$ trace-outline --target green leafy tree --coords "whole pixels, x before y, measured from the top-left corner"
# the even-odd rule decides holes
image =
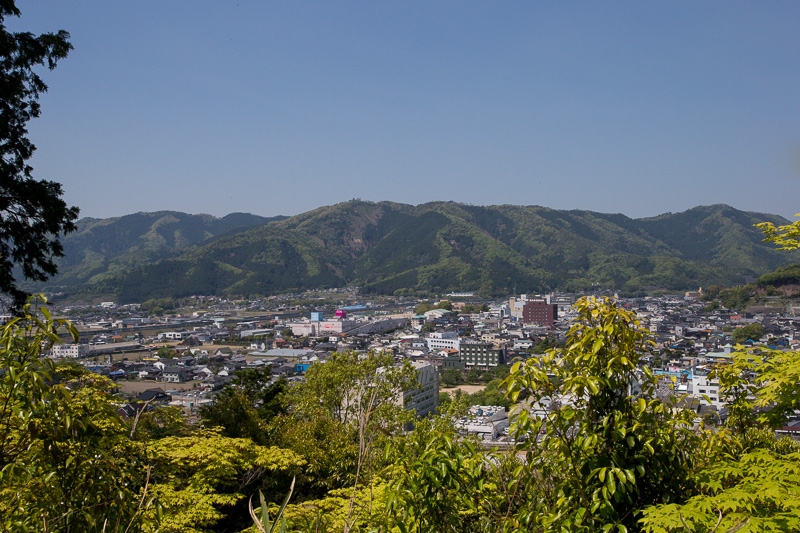
[[[235,372],[233,380],[220,391],[212,404],[200,406],[199,413],[205,427],[221,427],[223,436],[234,438],[248,438],[259,445],[266,445],[271,443],[268,423],[282,411],[281,396],[287,387],[284,379],[271,383],[271,371],[269,367],[263,369],[240,369]]]
[[[800,456],[798,444],[787,439],[777,439],[771,431],[754,427],[757,423],[773,430],[782,426],[800,405],[800,352],[773,351],[760,348],[741,351],[734,354],[729,362],[714,369],[712,376],[719,379],[721,396],[728,402],[729,417],[728,426],[733,438],[724,431],[717,432],[704,447],[712,451],[696,475],[700,492],[684,504],[677,503],[653,506],[644,510],[642,521],[645,530],[654,533],[706,531],[794,531],[800,529]],[[776,228],[770,223],[757,224],[768,236],[766,240],[775,242],[787,250],[800,248],[799,221],[791,225]]]
[[[324,497],[305,501],[287,506],[283,514],[288,526],[287,531],[332,532],[345,531],[376,531],[375,526],[385,521],[388,486],[387,481],[376,476],[369,484],[331,490]]]
[[[46,307],[38,307],[44,300],[34,300],[23,307],[23,316],[12,320],[4,326],[0,335],[0,531],[122,531],[144,527],[142,513],[149,509],[152,497],[143,489],[148,473],[140,446],[127,439],[128,428],[117,415],[109,394],[113,388],[109,380],[70,366],[56,367],[51,360],[40,357],[41,353],[60,341],[60,330],[65,329],[77,340],[77,332],[68,322],[52,319]]]
[[[758,425],[775,430],[783,426],[800,406],[800,352],[773,350],[758,348],[733,353],[730,362],[715,368],[711,376],[719,379],[720,387],[720,397],[725,399],[729,406],[730,415],[729,426],[738,435],[743,435],[748,428]]]
[[[610,299],[582,298],[575,306],[579,317],[568,332],[566,346],[552,350],[542,358],[515,364],[505,384],[513,399],[527,397],[511,427],[528,455],[525,477],[536,482],[535,497],[530,497],[517,518],[532,529],[544,531],[637,531],[640,510],[657,502],[681,502],[692,494],[692,457],[699,440],[691,431],[693,416],[692,412],[674,411],[655,397],[656,380],[647,368],[640,366],[640,359],[650,345],[647,332],[639,328],[636,316]]]
[[[456,368],[451,368],[442,371],[441,378],[441,383],[447,387],[455,387],[459,385],[464,383],[464,377],[462,371]]]
[[[502,382],[500,379],[496,379],[489,382],[484,389],[469,395],[469,400],[472,405],[481,405],[502,406],[509,409],[512,405],[512,401],[507,396],[504,391],[500,389]]]
[[[170,298],[159,298],[157,299],[151,299],[147,300],[141,304],[141,309],[151,315],[161,315],[166,311],[173,311],[176,307],[176,303],[174,299]]]
[[[391,530],[421,532],[426,531],[448,532],[505,531],[504,525],[513,525],[516,521],[509,516],[510,502],[514,499],[508,493],[511,482],[498,475],[503,456],[484,451],[475,439],[461,437],[451,421],[464,412],[466,404],[457,399],[446,411],[446,416],[426,419],[419,422],[414,431],[394,440],[387,450],[391,465],[387,470],[387,475],[392,481],[389,488],[387,527]]]
[[[446,392],[440,392],[439,395],[439,410],[441,410],[445,408],[451,404],[452,402],[452,398],[450,394]]]
[[[395,496],[392,500],[393,520],[406,526],[400,530],[455,532],[486,531],[484,524],[492,522],[487,513],[491,507],[502,501],[498,485],[490,482],[491,476],[485,467],[487,456],[474,441],[460,438],[457,434],[437,432],[433,435],[419,428],[397,447],[396,468],[396,481],[393,487]]]
[[[138,420],[134,418],[129,422],[131,426],[131,437],[140,440],[160,439],[170,436],[186,436],[192,433],[194,429],[188,422],[181,407],[177,406],[163,406],[150,410],[148,409],[140,413]]]
[[[418,306],[415,311],[416,316],[417,315],[422,315],[426,312],[431,310],[435,308],[434,307],[430,302],[423,302],[418,305]]]
[[[771,223],[767,222],[756,224],[756,226],[763,231],[766,236],[765,241],[772,242],[779,246],[780,250],[793,250],[800,249],[800,219],[788,225],[776,226]],[[794,216],[800,217],[800,212]]]
[[[480,306],[473,304],[465,304],[462,309],[463,314],[471,314],[478,313],[480,310]]]
[[[466,372],[465,378],[466,382],[472,384],[478,384],[481,380],[481,372],[477,369],[473,367],[473,368]]]
[[[309,462],[305,474],[297,479],[301,484],[299,491],[308,490],[308,495],[319,496],[330,490],[358,484],[360,479],[368,482],[374,470],[372,466],[376,460],[373,446],[378,438],[399,433],[414,417],[401,403],[402,392],[417,387],[416,373],[407,361],[398,366],[390,355],[370,353],[364,356],[354,352],[338,352],[332,354],[326,362],[315,364],[306,371],[304,381],[290,388],[284,396],[286,414],[275,417],[270,425],[281,446],[294,450]]]
[[[441,309],[445,310],[452,311],[453,307],[452,304],[453,303],[448,300],[440,300],[436,305],[435,309]]]
[[[303,499],[324,497],[329,491],[353,485],[359,457],[358,432],[356,427],[343,425],[328,415],[321,413],[319,417],[306,413],[283,414],[276,417],[269,423],[269,430],[275,437],[275,442],[283,448],[290,449],[302,457],[308,464],[297,476],[297,496]]]
[[[488,379],[490,381],[499,380],[503,380],[509,375],[510,371],[510,366],[506,364],[500,364],[490,368],[483,376],[484,379]]]
[[[546,353],[547,351],[557,347],[560,345],[556,339],[551,337],[545,337],[537,342],[530,351],[534,354],[540,355]]]
[[[0,5],[0,292],[11,298],[13,306],[19,308],[26,302],[27,294],[18,288],[13,271],[16,266],[20,267],[24,278],[36,281],[42,281],[55,274],[57,269],[54,258],[64,255],[59,235],[76,229],[74,222],[78,215],[78,208],[69,206],[61,199],[62,191],[61,185],[55,182],[35,179],[32,174],[33,170],[28,162],[36,148],[27,137],[27,122],[40,115],[39,95],[47,90],[47,86],[34,69],[40,65],[54,70],[58,61],[65,58],[72,48],[68,33],[62,30],[37,36],[27,32],[15,33],[7,31],[4,23],[7,17],[19,17],[20,13],[13,0],[4,0]]]
[[[765,449],[758,449],[739,458],[723,457],[699,473],[700,494],[693,497],[686,503],[655,506],[645,510],[642,521],[645,530],[652,533],[714,532],[757,531],[800,531],[800,499],[797,492],[800,487],[800,454],[794,453],[784,457]]]
[[[153,483],[151,489],[157,496],[161,506],[162,521],[159,525],[160,531],[177,531],[189,533],[205,531],[226,517],[226,511],[245,500],[245,491],[253,491],[257,482],[266,474],[289,471],[295,471],[304,465],[305,461],[293,451],[272,447],[258,446],[248,439],[236,439],[224,437],[215,429],[203,429],[194,434],[182,437],[168,437],[150,442],[148,446],[148,454],[153,466]],[[243,521],[248,519],[244,513],[239,513]],[[154,510],[149,513],[154,518],[156,514]]]
[[[733,333],[733,340],[739,344],[748,340],[752,340],[756,341],[765,335],[765,329],[760,323],[752,323],[737,329]]]
[[[391,355],[370,353],[364,356],[354,352],[334,352],[327,361],[313,365],[306,371],[305,380],[288,391],[287,400],[295,412],[311,415],[324,414],[345,425],[357,424],[368,410],[373,411],[373,422],[390,429],[401,427],[408,421],[406,409],[396,401],[400,392],[416,387],[416,373],[407,361],[400,365],[396,365]]]
[[[160,358],[172,358],[177,356],[177,352],[172,348],[168,346],[163,346],[157,351],[155,355]]]

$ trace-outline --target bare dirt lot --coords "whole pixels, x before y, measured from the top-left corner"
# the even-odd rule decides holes
[[[462,392],[469,394],[473,394],[477,392],[482,391],[485,387],[485,385],[462,385],[452,388],[440,388],[440,392],[446,392],[452,396],[456,390],[462,390]]]

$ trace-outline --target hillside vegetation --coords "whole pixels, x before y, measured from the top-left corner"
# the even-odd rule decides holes
[[[710,302],[710,306],[715,307],[719,305],[729,308],[742,309],[762,303],[768,298],[783,300],[800,298],[800,264],[794,264],[779,268],[758,278],[755,282],[733,287],[710,286],[705,289],[702,297],[704,301]]]
[[[122,302],[167,296],[179,297],[197,294],[228,296],[266,295],[295,290],[354,285],[373,293],[475,291],[486,296],[506,294],[514,291],[582,290],[597,286],[632,294],[655,289],[682,290],[711,285],[735,285],[749,282],[788,263],[800,261],[800,253],[784,254],[763,242],[763,234],[752,225],[763,220],[786,223],[781,217],[740,211],[724,205],[696,207],[685,212],[642,219],[585,211],[561,211],[538,206],[476,206],[437,201],[416,206],[386,202],[375,203],[353,200],[279,220],[240,214],[218,219],[209,216],[174,213],[138,214],[116,219],[81,221],[81,230],[65,240],[66,253],[59,278],[38,289],[115,294]]]
[[[96,284],[113,275],[136,267],[176,256],[216,237],[255,227],[283,217],[267,218],[244,213],[235,213],[219,218],[204,214],[194,215],[169,211],[151,213],[139,213],[106,219],[84,218],[76,222],[77,230],[63,238],[64,256],[58,262],[59,273],[45,285],[50,290],[74,291],[76,287]],[[34,290],[43,285],[29,284],[26,288]]]

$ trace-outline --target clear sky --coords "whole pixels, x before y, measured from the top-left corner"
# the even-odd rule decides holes
[[[35,32],[69,30],[75,50],[54,71],[43,73],[50,90],[42,99],[43,115],[28,128],[38,150],[33,161],[34,176],[62,182],[68,203],[81,207],[82,216],[113,217],[140,211],[175,210],[221,216],[238,210],[263,215],[292,214],[354,198],[417,204],[439,199],[480,205],[515,204],[614,212],[640,217],[716,203],[789,217],[800,211],[800,1],[548,2],[392,1],[134,0],[17,0],[23,17],[6,21],[8,28]]]

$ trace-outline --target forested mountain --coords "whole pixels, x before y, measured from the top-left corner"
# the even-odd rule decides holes
[[[51,290],[71,290],[86,285],[91,286],[114,274],[130,268],[177,256],[199,244],[219,236],[258,226],[283,217],[268,218],[244,213],[235,213],[219,218],[204,214],[194,215],[169,211],[151,213],[139,213],[106,219],[84,218],[76,222],[77,230],[63,238],[64,256],[58,261],[59,273],[45,285]],[[26,288],[38,288],[42,285],[30,285]]]
[[[685,212],[641,219],[586,211],[565,211],[536,206],[476,206],[437,201],[416,206],[386,202],[375,203],[353,200],[279,220],[237,214],[222,218],[174,213],[138,214],[116,219],[81,221],[80,231],[66,238],[60,277],[48,285],[67,292],[86,291],[114,294],[122,301],[141,301],[153,297],[204,294],[250,296],[313,288],[358,285],[371,292],[473,290],[489,296],[513,291],[582,290],[596,284],[630,293],[659,288],[677,290],[709,285],[731,285],[750,281],[779,267],[800,260],[800,253],[787,254],[762,241],[763,235],[753,224],[767,220],[782,225],[788,221],[773,215],[740,211],[724,205],[698,207]]]

